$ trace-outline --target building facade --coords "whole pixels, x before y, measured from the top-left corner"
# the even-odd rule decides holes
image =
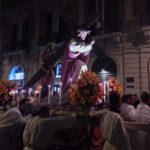
[[[95,23],[90,28],[98,46],[98,48],[91,53],[89,64],[89,68],[101,75],[101,70],[104,69],[112,75],[117,77],[122,84],[124,93],[132,93],[139,94],[143,91],[150,91],[150,45],[149,41],[150,27],[150,22],[148,18],[150,14],[150,2],[147,0],[86,0],[31,0],[1,0],[0,17],[0,66],[0,78],[8,78],[14,80],[21,80],[22,85],[28,81],[37,71],[41,66],[41,54],[46,48],[47,43],[51,41],[55,42],[58,47],[67,39],[71,30],[73,30],[73,24],[77,24],[79,26],[85,22],[91,15],[96,13],[100,15]],[[63,63],[63,55],[58,61],[58,63]],[[13,76],[14,72],[19,74]]]

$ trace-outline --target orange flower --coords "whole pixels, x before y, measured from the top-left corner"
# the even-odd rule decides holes
[[[15,86],[13,82],[5,79],[1,79],[3,80],[0,80],[0,97],[3,93],[5,96],[3,96],[3,101],[8,101],[10,96],[9,93],[12,88],[13,90]]]
[[[103,96],[103,88],[101,83],[100,85],[100,80],[97,75],[93,72],[89,71],[85,72],[82,72],[79,79],[71,86],[69,91],[70,93],[69,99],[70,99],[71,104],[79,104],[84,105],[84,104],[89,106],[96,103],[98,100],[99,99]]]
[[[113,91],[119,93],[117,94],[121,94],[122,90],[122,86],[121,85],[115,77],[113,77],[109,79],[110,91]]]

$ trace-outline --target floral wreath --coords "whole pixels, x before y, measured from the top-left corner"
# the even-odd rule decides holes
[[[11,81],[5,79],[1,79],[0,82],[0,97],[2,97],[3,102],[8,101],[10,97],[10,91],[15,88],[15,84]]]
[[[71,86],[69,91],[70,93],[69,99],[71,104],[75,104],[91,106],[91,105],[96,103],[103,95],[103,87],[101,83],[100,84],[100,79],[98,77],[95,73],[90,71],[85,71],[87,72],[82,72],[79,79]]]

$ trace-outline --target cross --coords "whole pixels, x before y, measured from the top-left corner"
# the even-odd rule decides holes
[[[58,51],[58,48],[56,52],[52,57],[48,57],[48,60],[46,65],[49,66],[53,65],[64,53],[66,49],[66,44],[67,46],[69,39],[70,41],[70,37],[72,37],[72,33],[69,37],[68,35],[68,40],[66,40],[66,41]],[[25,83],[24,89],[30,87],[31,87],[42,77],[47,73],[48,69],[46,68],[41,67],[31,78],[26,84]],[[64,21],[68,24],[69,28],[68,28],[70,31],[75,30],[78,28],[79,28],[77,24],[71,16],[64,10],[60,13],[62,18],[63,20],[64,18]],[[99,16],[97,13],[93,15],[88,18],[80,27],[88,29],[98,20]],[[94,44],[95,53],[97,53],[97,55],[105,55],[105,53],[101,51],[100,53],[95,50],[100,49],[98,45],[96,44]]]

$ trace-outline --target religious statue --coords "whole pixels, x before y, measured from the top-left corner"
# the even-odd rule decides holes
[[[54,63],[54,64],[50,66],[51,65],[46,65],[49,63],[46,61],[49,61],[49,58],[53,57],[54,51],[54,46],[55,46],[53,42],[49,42],[47,45],[47,50],[43,52],[42,56],[41,54],[42,62],[43,63],[42,66],[46,73],[41,79],[40,81],[42,88],[41,97],[45,97],[47,95],[48,91],[48,85],[52,85],[50,86],[52,87],[55,81],[55,79],[54,70],[53,70],[56,65],[56,63]]]
[[[62,92],[63,92],[67,91],[72,83],[76,81],[82,71],[87,71],[87,65],[89,57],[89,54],[92,49],[92,47],[95,42],[93,39],[90,39],[89,41],[88,35],[89,35],[91,31],[84,29],[78,29],[75,37],[71,39],[70,40],[67,46],[66,52],[65,55],[65,59],[62,68]]]

